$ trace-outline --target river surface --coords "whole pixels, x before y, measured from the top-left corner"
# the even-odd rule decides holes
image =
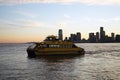
[[[44,56],[37,58],[29,58],[27,57],[26,48],[31,44],[0,44],[0,80],[120,80],[120,43],[97,43],[99,44],[93,43],[83,43],[81,44],[77,44],[75,45],[80,46],[85,49],[86,53],[85,55],[81,56],[70,55],[68,56]]]

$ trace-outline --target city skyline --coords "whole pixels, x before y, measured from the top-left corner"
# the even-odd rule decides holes
[[[70,36],[67,36],[63,39],[62,40],[63,35],[65,34],[62,33],[62,29],[59,29],[58,34],[58,38],[59,40],[70,41],[77,43],[109,43],[116,42],[120,42],[120,34],[115,34],[113,31],[110,36],[107,34],[106,35],[106,30],[105,32],[104,27],[100,27],[100,30],[97,32],[92,32],[88,33],[89,35],[88,39],[82,38],[80,37],[82,36],[81,32],[71,33]],[[59,38],[60,36],[61,38]],[[60,34],[62,35],[59,35]]]
[[[44,40],[46,36],[51,35],[58,35],[57,33],[58,29],[63,29],[64,31],[64,37],[69,36],[71,32],[72,33],[81,32],[82,39],[83,38],[89,39],[89,33],[94,32],[98,32],[99,27],[102,26],[106,29],[105,30],[109,36],[113,33],[120,34],[120,1],[116,0],[113,1],[109,0],[105,1],[97,0],[64,0],[60,1],[56,0],[17,0],[4,0],[0,1],[0,43],[14,43],[33,42],[38,42]]]

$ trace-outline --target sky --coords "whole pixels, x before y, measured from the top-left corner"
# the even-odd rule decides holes
[[[69,37],[71,33],[74,33],[81,32],[82,38],[86,38],[87,39],[90,32],[94,32],[94,33],[98,32],[101,26],[103,26],[106,33],[107,34],[110,36],[110,35],[113,31],[116,34],[120,34],[120,0],[0,0],[0,43],[14,43],[33,42],[39,42],[45,39],[46,36],[51,35],[58,35],[58,29],[63,29],[64,38],[65,36]]]

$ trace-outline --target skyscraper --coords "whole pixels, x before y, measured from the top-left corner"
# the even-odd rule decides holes
[[[62,42],[63,38],[63,34],[62,29],[59,29],[58,34],[59,41],[60,39]]]
[[[79,42],[80,42],[81,38],[81,33],[79,32],[77,32],[76,37],[76,41]]]
[[[100,27],[100,42],[104,42],[105,40],[105,30],[104,32],[103,27]]]
[[[115,37],[113,32],[112,34],[111,32],[111,37],[113,42],[114,41],[114,37]]]
[[[96,40],[94,33],[89,33],[89,42],[93,43],[97,41]]]
[[[96,42],[99,42],[99,32],[96,32]]]
[[[116,42],[120,42],[120,35],[116,35]]]
[[[76,35],[74,34],[70,34],[70,38],[71,40],[69,41],[75,42],[76,40]]]

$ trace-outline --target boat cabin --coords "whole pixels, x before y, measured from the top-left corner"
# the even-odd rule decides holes
[[[48,36],[44,41],[59,41],[59,39],[57,39],[57,36],[51,35],[52,36]]]
[[[43,41],[45,42],[37,43],[37,47],[42,48],[73,48],[78,47],[72,43],[74,42],[66,41],[61,41],[58,39],[56,38],[58,37],[51,35],[53,36],[49,36]]]

